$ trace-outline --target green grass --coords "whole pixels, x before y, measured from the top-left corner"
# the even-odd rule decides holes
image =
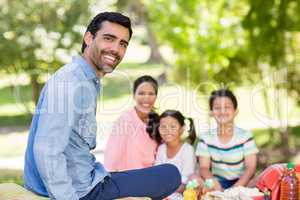
[[[17,86],[13,86],[5,87],[0,88],[0,105],[15,103],[13,104],[22,103],[28,103],[31,99],[31,89],[30,85],[21,85]]]
[[[123,78],[113,79],[114,78],[106,79],[103,82],[103,84],[102,91],[100,95],[103,100],[108,100],[118,98],[120,98],[127,95],[131,92],[131,85],[130,80],[127,79],[122,77]]]
[[[23,186],[23,171],[21,170],[16,170],[4,169],[0,169],[0,183],[15,183],[20,185]]]
[[[1,116],[0,114],[0,127],[5,127],[24,126],[28,126],[30,124],[32,117],[32,115],[30,114],[26,114],[27,113],[23,114],[11,115],[7,115]]]

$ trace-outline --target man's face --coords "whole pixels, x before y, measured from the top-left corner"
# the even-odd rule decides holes
[[[125,54],[128,45],[129,39],[129,30],[125,27],[116,23],[113,23],[108,21],[104,21],[101,25],[101,29],[98,30],[94,37],[90,32],[85,33],[84,39],[87,46],[84,52],[84,56],[87,60],[97,71],[97,75],[102,76],[107,73],[111,73],[121,61]]]

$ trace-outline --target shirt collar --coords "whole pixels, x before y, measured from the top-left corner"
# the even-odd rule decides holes
[[[72,59],[72,61],[78,64],[79,64],[79,65],[82,69],[87,78],[87,79],[91,80],[92,79],[96,81],[98,80],[99,82],[99,78],[97,78],[95,69],[81,56],[74,56]]]
[[[96,72],[94,68],[81,56],[74,56],[72,59],[73,62],[78,64],[82,69],[85,75],[88,80],[93,80],[96,87],[98,94],[100,91],[101,86],[99,78],[96,76]]]

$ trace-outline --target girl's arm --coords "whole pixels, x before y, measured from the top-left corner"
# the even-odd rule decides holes
[[[210,170],[211,161],[210,157],[207,157],[199,156],[199,161],[200,165],[199,169],[200,171],[200,175],[204,180],[207,179],[214,179],[214,190],[223,191],[223,189],[219,182],[216,180]]]
[[[244,160],[245,166],[245,171],[241,177],[239,179],[233,186],[233,187],[238,186],[246,186],[254,174],[255,174],[257,162],[257,158],[256,154],[250,154],[245,157],[245,162]]]

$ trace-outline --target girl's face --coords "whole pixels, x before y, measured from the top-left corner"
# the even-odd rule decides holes
[[[155,101],[157,96],[156,95],[155,90],[152,84],[148,82],[143,82],[145,83],[141,83],[137,88],[134,95],[134,98],[136,102],[136,109],[144,113],[148,113],[153,109]]]
[[[222,124],[233,123],[234,119],[238,112],[238,110],[234,108],[234,106],[230,98],[226,97],[216,97],[214,101],[213,100],[212,115],[214,117],[217,122],[217,123]]]
[[[180,140],[180,137],[183,132],[184,129],[175,118],[168,116],[160,119],[159,131],[160,135],[164,142],[166,142],[166,143]]]

